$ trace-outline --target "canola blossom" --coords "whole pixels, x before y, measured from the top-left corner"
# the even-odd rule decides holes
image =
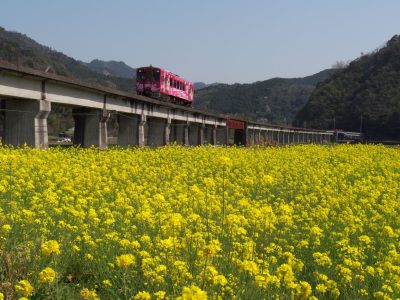
[[[201,147],[189,148],[171,146],[154,149],[142,148],[101,150],[97,149],[56,148],[45,150],[0,148],[0,299],[32,298],[37,299],[335,299],[395,299],[400,297],[400,147],[349,145],[329,146],[303,145],[278,148]]]

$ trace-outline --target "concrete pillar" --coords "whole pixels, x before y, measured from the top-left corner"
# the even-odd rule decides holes
[[[287,136],[286,138],[287,134],[284,130],[282,133],[282,144],[286,144],[287,142]]]
[[[201,124],[198,128],[198,144],[200,145],[204,145],[205,143],[205,124]]]
[[[165,128],[167,120],[166,119],[156,118],[147,118],[147,144],[145,145],[152,147],[156,147],[165,145],[166,139],[165,132]],[[169,136],[168,139],[169,141]]]
[[[171,136],[171,120],[172,119],[168,118],[165,123],[164,130],[164,145],[166,145],[170,144]]]
[[[184,126],[184,144],[185,146],[189,146],[190,142],[189,144],[189,127],[190,125],[188,121]]]
[[[94,146],[101,148],[107,148],[107,122],[109,118],[109,113],[105,110],[85,108],[78,108],[73,110],[73,115],[75,123],[75,126],[73,142],[76,145],[80,145],[85,148],[89,147]]]
[[[217,145],[217,125],[216,125],[212,127],[212,139],[211,144],[213,145]]]
[[[48,137],[47,118],[51,110],[51,102],[44,100],[30,100],[8,99],[3,101],[4,113],[3,144],[18,146],[22,146],[25,144],[31,147],[40,148],[44,148],[48,147]]]
[[[269,131],[264,131],[263,134],[262,138],[263,140],[263,144],[264,146],[269,144]]]
[[[249,139],[249,144],[250,146],[254,146],[255,144],[255,133],[254,129],[252,129],[248,131]]]
[[[118,140],[117,142],[119,146],[137,146],[138,144],[138,130],[139,116],[137,115],[129,114],[131,115],[125,114],[118,114]]]
[[[261,137],[261,130],[258,130],[256,133],[256,138],[257,140],[256,144],[258,145],[262,144]]]
[[[139,147],[143,147],[147,145],[147,137],[148,129],[147,120],[147,116],[145,115],[141,115],[139,120],[138,131],[138,145]]]
[[[273,144],[277,144],[277,131],[271,131],[271,136],[270,134],[271,139],[270,139]]]

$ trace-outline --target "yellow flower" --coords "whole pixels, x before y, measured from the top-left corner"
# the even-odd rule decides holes
[[[28,297],[34,292],[34,288],[33,287],[29,282],[28,280],[21,280],[16,286],[15,284],[15,289],[16,291],[21,293],[23,296]]]
[[[245,271],[249,272],[250,274],[255,275],[258,273],[258,267],[256,263],[252,261],[246,260],[241,264],[241,268]]]
[[[219,161],[220,165],[224,168],[232,166],[232,160],[228,157],[224,156],[220,156],[222,157],[219,157]]]
[[[198,287],[194,285],[191,285],[191,287],[184,287],[182,292],[182,296],[177,299],[184,300],[206,300],[207,298],[207,293]]]
[[[304,281],[300,281],[300,283],[297,287],[297,295],[298,299],[308,299],[309,295],[310,297],[312,293],[312,289],[311,286],[308,282]]]
[[[162,291],[157,291],[159,292],[155,292],[154,295],[155,297],[156,295],[156,300],[162,300],[166,299],[166,292]]]
[[[0,292],[0,300],[4,300],[4,294]]]
[[[228,282],[224,275],[219,274],[214,277],[213,278],[213,282],[216,286],[217,285],[225,286]]]
[[[126,268],[131,265],[134,264],[135,260],[134,256],[131,254],[124,254],[117,257],[116,258],[116,265],[121,268]]]
[[[329,257],[326,253],[317,252],[313,253],[313,257],[318,266],[324,266],[328,267],[332,266],[332,263]]]
[[[6,224],[1,227],[1,228],[5,235],[6,234],[10,232],[12,227],[8,224]]]
[[[97,294],[95,290],[90,290],[86,288],[85,288],[81,290],[80,295],[83,300],[98,300],[100,299]]]
[[[102,282],[104,286],[108,287],[112,287],[112,282],[111,284],[110,280],[106,280],[108,279],[102,281]]]
[[[321,293],[326,293],[327,289],[326,285],[322,284],[318,284],[316,287],[316,291],[320,292]]]
[[[135,300],[149,300],[151,299],[151,295],[149,293],[145,291],[140,291],[142,292],[138,292],[133,298]]]
[[[52,268],[48,267],[44,268],[39,274],[39,282],[44,283],[50,283],[54,281],[56,277],[56,273]]]
[[[56,255],[60,255],[60,250],[58,242],[55,240],[51,240],[46,242],[41,245],[41,249],[44,256],[49,256],[53,254]]]
[[[213,256],[218,253],[221,249],[220,242],[217,240],[213,240],[209,243],[211,244],[206,245],[203,249],[203,255],[206,257]]]

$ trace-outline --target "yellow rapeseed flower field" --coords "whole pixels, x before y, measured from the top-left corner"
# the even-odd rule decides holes
[[[57,148],[45,150],[0,148],[0,299],[32,298],[39,299],[330,299],[394,299],[400,296],[400,147],[357,145],[323,146],[305,145],[279,148],[170,147],[99,150],[95,149]]]

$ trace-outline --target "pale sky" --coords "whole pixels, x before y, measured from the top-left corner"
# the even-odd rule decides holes
[[[380,47],[395,34],[400,34],[400,1],[396,0],[302,0],[204,0],[200,1],[182,0],[116,0],[112,1],[100,0],[30,0],[1,0],[0,25],[8,30],[21,32],[41,43],[76,59],[88,62],[94,59],[123,61],[133,67],[152,65],[164,68],[195,82],[247,83],[264,80],[274,77],[300,77],[313,74],[330,67],[337,61],[347,61]]]

